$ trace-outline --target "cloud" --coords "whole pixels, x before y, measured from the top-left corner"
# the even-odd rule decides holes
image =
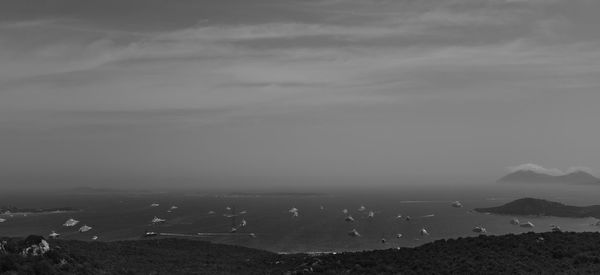
[[[509,172],[526,171],[533,171],[533,172],[556,176],[564,175],[565,173],[562,171],[558,169],[554,168],[548,169],[536,164],[530,163],[526,163],[528,164],[523,164],[518,166],[508,167]]]

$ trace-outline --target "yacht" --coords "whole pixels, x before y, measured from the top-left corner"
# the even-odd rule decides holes
[[[53,239],[55,239],[61,236],[59,235],[61,234],[54,232],[56,231],[52,231],[48,236]]]
[[[357,237],[361,236],[356,229],[354,229],[348,232],[349,237],[350,236],[353,237]]]
[[[482,234],[487,233],[486,229],[484,227],[480,226],[477,226],[472,229],[473,232]]]
[[[72,227],[78,224],[79,222],[79,221],[72,218],[69,219],[62,225],[68,227]]]
[[[92,227],[86,225],[82,225],[84,226],[80,227],[78,231],[82,233],[85,232],[86,232],[92,229]]]
[[[534,224],[529,221],[527,222],[519,225],[522,227],[528,228],[532,228],[535,227]]]
[[[152,219],[152,224],[156,224],[163,223],[167,220],[163,219],[162,219],[156,216]]]

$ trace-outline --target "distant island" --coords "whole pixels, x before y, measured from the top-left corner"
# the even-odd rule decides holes
[[[33,214],[40,213],[53,213],[68,212],[79,211],[79,209],[77,209],[70,207],[48,208],[20,208],[13,206],[2,206],[4,207],[0,207],[0,214],[14,214],[29,213]]]
[[[547,183],[562,184],[585,185],[596,185],[600,186],[600,179],[584,171],[574,171],[570,173],[559,175],[553,175],[531,170],[517,170],[499,179],[498,182],[509,183]]]
[[[508,215],[541,215],[546,216],[567,217],[580,218],[589,217],[600,218],[600,205],[595,205],[582,207],[566,205],[558,202],[554,202],[546,200],[533,198],[522,198],[500,206],[485,208],[479,208],[473,209],[478,212]]]
[[[310,273],[333,274],[554,274],[596,274],[600,273],[600,232],[575,233],[571,232],[556,232],[536,233],[530,232],[525,234],[494,236],[482,235],[475,237],[439,240],[413,248],[407,248],[314,255],[302,254],[279,254],[267,251],[186,239],[161,239],[108,242],[87,242],[71,240],[46,240],[38,236],[31,236],[25,239],[13,238],[0,238],[0,273],[5,274],[199,274],[306,274]]]

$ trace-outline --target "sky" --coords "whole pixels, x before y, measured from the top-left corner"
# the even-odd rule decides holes
[[[492,182],[520,164],[533,164],[563,171],[576,166],[594,171],[600,169],[600,130],[598,126],[600,94],[600,0],[177,0],[0,0],[0,181],[7,186],[189,186],[198,188],[220,186],[368,186],[380,183],[435,182]]]

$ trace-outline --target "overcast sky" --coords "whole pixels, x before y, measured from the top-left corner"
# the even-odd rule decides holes
[[[493,181],[516,165],[531,163],[564,170],[576,165],[600,170],[600,1],[594,0],[104,0],[0,0],[0,180],[6,185],[147,185],[192,183],[197,186],[232,185],[314,185],[373,184],[379,182]]]

